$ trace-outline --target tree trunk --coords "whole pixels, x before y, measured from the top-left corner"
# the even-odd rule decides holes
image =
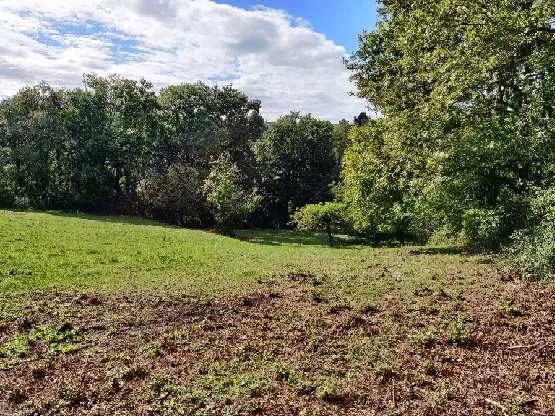
[[[331,225],[331,221],[326,221],[326,229],[328,237],[328,241],[330,246],[333,246],[333,238]]]

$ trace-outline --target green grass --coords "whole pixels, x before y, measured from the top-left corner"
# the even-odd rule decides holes
[[[268,247],[227,238],[200,231],[179,229],[135,218],[116,218],[50,213],[17,213],[0,210],[0,291],[5,292],[45,288],[55,286],[77,285],[84,288],[109,289],[137,288],[146,286],[157,287],[169,284],[186,286],[210,283],[210,287],[215,290],[229,287],[245,281],[251,281],[270,274],[281,273],[283,269],[299,267],[317,251],[314,247],[308,247],[301,252],[291,247]],[[334,257],[334,251],[324,249],[324,257]]]
[[[337,237],[337,247],[328,247],[326,235],[262,230],[237,232],[237,240],[197,230],[186,230],[134,218],[0,211],[0,411],[16,409],[21,414],[50,414],[53,409],[92,416],[99,408],[112,409],[114,414],[286,414],[359,415],[362,409],[376,409],[375,414],[484,414],[491,409],[474,398],[489,398],[507,408],[543,414],[555,403],[553,391],[552,358],[539,347],[553,345],[553,291],[549,286],[505,281],[488,258],[468,254],[455,247],[371,248],[345,236]],[[486,383],[483,374],[495,375]],[[536,373],[546,378],[538,384]]]
[[[345,293],[363,295],[370,292],[382,293],[393,288],[391,279],[375,280],[379,275],[393,273],[411,287],[428,278],[433,257],[420,252],[417,256],[409,249],[378,249],[352,245],[345,239],[339,248],[327,247],[325,236],[298,234],[291,231],[246,231],[238,233],[240,240],[228,238],[202,231],[181,229],[135,218],[108,217],[46,213],[0,211],[0,294],[56,287],[78,286],[81,290],[166,290],[187,289],[207,295],[242,290],[247,286],[268,279],[286,279],[297,274],[304,274],[338,282]],[[453,254],[450,260],[465,261],[459,255]],[[399,258],[405,259],[399,269]]]

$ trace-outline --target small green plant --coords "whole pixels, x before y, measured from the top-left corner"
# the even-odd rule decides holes
[[[119,331],[117,325],[111,324],[106,330],[105,334],[107,335],[105,336],[112,336],[118,333]]]
[[[50,353],[54,355],[64,354],[73,352],[83,347],[83,338],[77,335],[78,333],[78,328],[69,323],[65,323],[61,327],[57,329],[46,326],[35,326],[30,330],[29,339],[36,342],[41,341],[48,343],[50,347]]]
[[[19,360],[8,360],[1,363],[0,364],[0,370],[8,370],[19,365],[20,364]]]
[[[324,296],[322,290],[318,289],[313,289],[311,292],[311,297],[314,302],[318,303],[322,303],[324,300]]]
[[[473,328],[462,318],[457,316],[451,320],[449,327],[449,341],[453,344],[459,346],[463,346],[467,345],[471,342],[472,338],[472,334]]]
[[[85,362],[87,362],[93,358],[99,351],[96,347],[85,352],[83,356]]]
[[[442,380],[440,390],[433,393],[430,399],[430,405],[429,405],[431,409],[436,409],[448,400],[450,392],[451,392],[450,387],[448,382]]]
[[[427,349],[433,347],[436,342],[437,338],[435,333],[433,329],[429,329],[426,333],[417,335],[413,339],[414,346],[421,349]]]
[[[16,334],[8,341],[6,343],[4,347],[0,349],[0,357],[8,357],[6,356],[15,357],[22,357],[26,356],[29,352],[30,348],[29,337],[25,335],[21,334]]]
[[[518,397],[511,399],[508,403],[508,410],[510,415],[513,416],[525,416],[528,414],[526,410],[526,408],[530,403],[530,401],[528,401],[520,397]]]
[[[502,309],[505,314],[511,317],[520,317],[524,316],[524,311],[522,307],[513,303],[513,301],[504,297],[501,302],[502,302]]]
[[[278,379],[282,380],[286,383],[294,387],[299,395],[310,395],[316,390],[314,386],[308,381],[303,379],[300,373],[295,372],[280,368],[277,373]]]
[[[437,375],[437,367],[435,362],[433,361],[427,361],[424,365],[424,371],[425,375],[429,376],[433,376],[432,377]]]

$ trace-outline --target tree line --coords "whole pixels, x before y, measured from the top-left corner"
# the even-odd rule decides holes
[[[249,222],[258,226],[287,226],[290,212],[304,205],[331,199],[330,185],[339,178],[340,159],[345,149],[347,125],[345,121],[337,125],[294,112],[284,116],[274,123],[266,123],[260,114],[261,102],[251,99],[231,86],[210,86],[200,83],[173,85],[156,92],[147,80],[136,81],[117,76],[101,77],[91,73],[84,76],[83,88],[55,89],[46,83],[24,88],[14,96],[0,103],[0,207],[137,214],[182,226],[217,227],[226,233]]]
[[[349,146],[344,157],[340,184],[336,189],[336,200],[343,205],[344,227],[375,238],[394,238],[402,241],[437,242],[456,241],[476,250],[502,253],[508,270],[531,277],[555,275],[555,4],[548,0],[437,0],[382,0],[380,8],[380,20],[376,29],[359,35],[359,49],[346,62],[359,93],[382,117],[373,120],[366,126],[352,129]],[[322,226],[324,215],[314,216]]]
[[[185,226],[218,224],[225,231],[241,225],[281,227],[294,224],[298,229],[327,232],[330,238],[338,231],[380,242],[457,243],[477,251],[500,252],[510,273],[532,277],[555,275],[555,7],[550,0],[438,0],[382,0],[377,28],[359,35],[359,49],[345,62],[359,93],[379,116],[362,126],[352,126],[345,121],[335,125],[293,112],[272,123],[265,123],[260,114],[261,103],[230,87],[211,87],[200,83],[171,86],[156,94],[148,82],[87,75],[82,89],[58,90],[43,84],[25,89],[0,105],[0,204],[6,207],[18,206],[89,211],[130,211]]]

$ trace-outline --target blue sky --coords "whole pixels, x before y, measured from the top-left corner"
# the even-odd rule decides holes
[[[283,9],[295,16],[304,18],[309,21],[316,31],[323,33],[330,39],[345,47],[348,53],[353,52],[357,47],[357,36],[364,30],[374,29],[376,21],[376,2],[371,0],[261,0],[234,0],[221,2],[247,9],[258,5],[278,9]]]
[[[358,33],[375,26],[376,4],[371,0],[297,0],[24,0],[0,0],[0,98],[12,95],[24,86],[46,81],[56,87],[74,88],[82,85],[82,74],[94,72],[100,75],[118,74],[135,79],[144,77],[152,82],[157,90],[169,85],[186,82],[229,83],[251,97],[262,101],[262,113],[266,119],[273,120],[291,111],[298,111],[333,121],[349,119],[366,109],[366,102],[351,95],[355,88],[343,63],[343,58],[356,50]]]

